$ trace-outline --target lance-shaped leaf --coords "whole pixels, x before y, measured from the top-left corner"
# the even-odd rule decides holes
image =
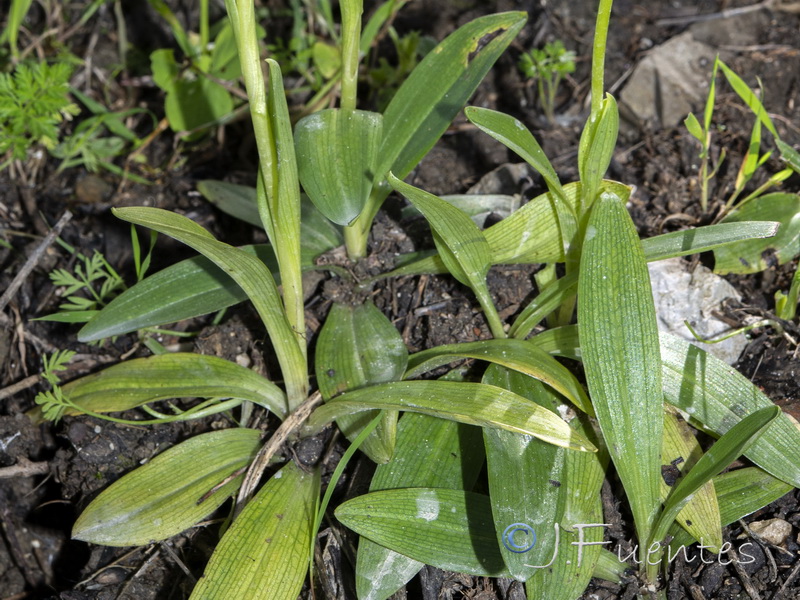
[[[335,517],[349,528],[379,544],[413,559],[442,569],[484,576],[507,576],[495,535],[490,503],[487,496],[461,490],[438,488],[406,488],[372,492],[345,502],[336,509]]]
[[[300,181],[306,193],[324,216],[340,225],[348,225],[360,214],[368,199],[374,178],[382,131],[382,114],[359,110],[327,109],[308,116],[300,120],[295,127],[295,141]]]
[[[121,412],[151,402],[174,398],[234,398],[251,401],[267,408],[281,418],[287,416],[286,396],[275,384],[253,371],[222,358],[189,353],[169,353],[150,357],[129,360],[110,367],[104,370],[64,384],[62,390],[72,403],[92,412]],[[75,414],[75,409],[68,408],[64,414]]]
[[[305,397],[308,388],[305,355],[283,309],[283,304],[272,274],[260,260],[238,249],[218,241],[205,229],[185,217],[161,209],[140,207],[114,209],[115,215],[127,221],[148,227],[185,243],[211,260],[231,276],[250,298],[266,327],[276,351],[283,375],[287,383],[287,389],[291,404],[295,404]]]
[[[770,504],[792,490],[793,486],[778,479],[755,467],[748,467],[720,474],[712,479],[716,493],[719,507],[722,526],[726,526]],[[674,536],[670,544],[671,552],[680,547],[691,544],[693,540],[692,536],[685,530],[674,525],[670,530],[670,535]]]
[[[724,219],[724,223],[734,223],[744,221],[777,221],[782,223],[775,236],[769,239],[748,241],[715,250],[715,272],[723,274],[732,273],[752,273],[761,271],[775,264],[783,264],[800,255],[800,195],[785,193],[772,193],[757,198],[736,209]]]
[[[201,434],[167,450],[143,466],[138,468],[115,482],[90,503],[73,527],[72,537],[91,543],[113,546],[130,546],[143,545],[171,537],[190,527],[210,514],[238,489],[244,473],[232,477],[253,458],[259,446],[260,432],[251,429],[237,428]]]
[[[671,410],[664,410],[664,434],[662,448],[662,466],[661,499],[665,501],[680,474],[688,472],[697,462],[702,455],[702,450],[696,438],[685,423]],[[676,516],[676,521],[696,539],[703,539],[708,548],[717,553],[723,543],[719,508],[716,498],[713,481],[707,481]]]
[[[725,433],[698,461],[673,489],[665,503],[663,511],[658,520],[651,539],[654,542],[661,541],[666,535],[675,518],[680,511],[703,485],[738,458],[782,412],[776,405],[759,410],[747,416]]]
[[[659,492],[660,460],[663,423],[663,408],[658,334],[652,293],[644,255],[634,226],[622,200],[614,194],[602,193],[595,202],[588,222],[581,261],[578,297],[578,318],[582,353],[590,396],[608,449],[629,499],[637,531],[641,539],[649,539],[660,503]]]
[[[471,288],[477,297],[483,309],[493,334],[497,338],[505,337],[503,327],[491,298],[486,281],[486,276],[491,265],[491,252],[488,242],[478,227],[463,211],[431,194],[400,181],[390,173],[389,182],[395,190],[404,195],[425,217],[431,227],[438,252],[447,269],[458,281]]]
[[[642,240],[642,247],[648,262],[702,252],[729,244],[736,244],[741,241],[774,236],[779,224],[774,222],[742,222],[719,224],[664,234]],[[577,274],[568,273],[533,299],[522,311],[510,328],[509,336],[525,339],[541,320],[574,295],[577,290]]]
[[[518,34],[528,17],[524,12],[508,12],[478,18],[462,26],[434,48],[414,69],[398,90],[384,113],[383,139],[376,168],[376,183],[359,225],[365,234],[381,204],[392,189],[380,183],[390,170],[402,180],[417,165],[446,130],[494,63]]]
[[[619,115],[615,99],[608,93],[602,102],[600,110],[591,114],[587,123],[582,132],[578,154],[578,163],[580,178],[582,185],[582,202],[577,213],[582,214],[590,208],[600,190],[603,177],[611,161],[615,147],[619,128]]]
[[[689,417],[691,421],[719,437],[748,415],[766,407],[774,406],[773,402],[745,377],[727,364],[693,345],[672,335],[661,333],[662,368],[665,399]],[[770,427],[745,453],[748,458],[772,475],[800,488],[800,431],[788,416],[781,414]]]
[[[319,335],[316,352],[316,373],[318,385],[323,398],[327,401],[343,392],[378,383],[402,379],[408,360],[408,353],[401,335],[390,321],[370,301],[360,306],[354,307],[341,304],[334,304]],[[386,463],[391,459],[395,442],[397,415],[396,411],[387,411],[378,426],[359,447],[376,463]],[[337,420],[337,424],[346,437],[352,441],[375,416],[372,412],[346,416]]]
[[[258,212],[257,199],[257,190],[254,188],[216,180],[204,180],[197,183],[197,187],[204,197],[224,212],[260,228],[264,228]],[[301,222],[300,229],[302,262],[303,266],[309,266],[317,256],[342,244],[343,240],[341,230],[322,215],[307,197],[301,196]]]
[[[608,553],[603,551],[605,527],[603,523],[603,510],[600,490],[607,471],[608,455],[603,451],[595,454],[566,452],[563,471],[558,479],[560,496],[561,511],[557,529],[553,528],[550,533],[560,532],[555,555],[534,566],[542,567],[527,580],[526,587],[529,598],[546,598],[550,600],[572,600],[582,594],[593,575],[598,576],[598,571],[612,579],[627,567],[614,556],[613,564],[606,560],[600,562],[603,557],[608,558]],[[591,425],[579,416],[571,421],[571,426],[588,437],[594,433]],[[552,565],[544,567],[552,559]]]
[[[244,301],[247,297],[238,284],[210,260],[202,256],[198,256],[178,262],[144,279],[116,297],[83,327],[78,334],[78,339],[83,342],[92,341],[136,331],[140,329],[168,324],[211,313]],[[271,272],[277,273],[277,263],[270,245],[240,246],[242,251],[255,256],[264,263]]]
[[[471,489],[483,464],[483,457],[479,428],[414,413],[407,413],[398,423],[396,448],[389,465],[378,465],[370,486],[371,492],[388,489],[427,487],[448,488],[456,490]],[[359,540],[356,567],[356,583],[357,595],[360,600],[385,600],[413,577],[422,568],[423,563],[388,549],[362,536]]]
[[[560,520],[563,498],[560,492],[567,451],[532,437],[494,429],[484,429],[489,489],[497,541],[505,564],[513,578],[523,582],[536,573],[536,565],[547,564],[557,548],[558,542],[554,535],[554,524]],[[556,399],[548,393],[541,383],[519,373],[491,364],[482,379],[483,383],[499,386],[519,394],[555,413]],[[522,529],[518,532],[512,530],[516,523]]]
[[[577,450],[594,451],[595,447],[583,436],[575,432],[560,417],[520,396],[503,389],[483,384],[442,381],[410,381],[380,384],[344,393],[315,410],[309,419],[307,427],[310,433],[318,431],[328,423],[346,414],[353,414],[373,409],[389,409],[420,413],[483,427],[493,427],[534,436],[547,442]]]
[[[224,598],[232,600],[279,599],[295,599],[300,592],[308,570],[308,559],[315,514],[315,503],[318,498],[320,483],[318,470],[308,474],[291,462],[271,478],[248,504],[220,541],[190,598],[194,600],[214,598]]]
[[[416,377],[425,372],[460,359],[467,358],[483,360],[507,367],[535,378],[547,384],[562,394],[584,412],[593,413],[593,409],[582,387],[573,374],[563,365],[554,359],[546,352],[525,341],[509,339],[498,339],[449,345],[435,347],[412,355],[409,360],[409,369],[403,378],[410,379]]]
[[[444,132],[491,67],[520,31],[528,17],[524,12],[509,12],[478,18],[461,27],[445,39],[423,59],[401,86],[384,113],[384,133],[377,173],[382,178],[390,169],[400,178],[405,177],[420,161]]]

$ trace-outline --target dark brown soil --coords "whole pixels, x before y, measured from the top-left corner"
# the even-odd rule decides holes
[[[70,527],[79,513],[108,484],[170,446],[199,432],[229,426],[222,415],[182,425],[133,428],[78,416],[34,427],[25,415],[42,384],[32,381],[4,397],[0,410],[0,469],[17,465],[23,472],[0,480],[0,599],[174,599],[187,598],[219,535],[216,522],[147,548],[113,549],[70,540]],[[187,145],[162,132],[145,151],[148,167],[127,165],[133,172],[154,182],[150,187],[75,168],[56,174],[57,163],[44,163],[35,177],[27,164],[23,175],[0,170],[0,227],[12,231],[10,250],[0,245],[0,290],[4,290],[38,243],[38,237],[69,208],[75,215],[60,237],[86,254],[98,249],[130,281],[134,280],[128,226],[110,216],[110,207],[148,205],[180,211],[232,244],[262,241],[263,235],[214,209],[195,192],[197,180],[212,178],[253,184],[254,148],[246,122],[233,122],[213,137]],[[585,114],[595,2],[452,1],[418,0],[405,7],[395,23],[400,32],[416,29],[439,39],[473,17],[503,10],[528,10],[530,21],[470,103],[509,112],[533,130],[564,181],[575,180],[578,136]],[[715,19],[693,25],[692,17],[748,5],[744,0],[662,0],[646,3],[616,0],[609,39],[607,86],[623,81],[651,49],[696,25],[749,84],[761,78],[769,109],[787,143],[800,142],[800,19],[796,13],[766,9],[750,13],[738,24],[755,41],[743,47],[714,32]],[[697,187],[697,144],[681,126],[662,127],[633,122],[625,125],[610,172],[613,178],[637,187],[629,206],[642,237],[711,222],[732,183],[749,138],[751,119],[731,91],[721,88],[715,120],[726,128],[715,140],[716,156],[724,146],[729,156],[712,191],[712,207],[706,215],[700,210]],[[97,370],[126,356],[149,353],[132,335],[96,347],[75,342],[75,326],[30,321],[55,310],[59,302],[46,274],[71,264],[69,255],[53,245],[0,315],[0,393],[40,372],[42,354],[64,347],[80,353],[62,377],[66,380]],[[794,528],[781,549],[758,542],[755,562],[745,567],[679,562],[673,563],[668,592],[669,599],[800,598],[800,563],[797,559],[800,493],[796,490],[745,520],[786,519]],[[425,276],[385,279],[359,290],[392,319],[411,351],[491,337],[484,318],[469,291],[449,277]],[[520,160],[460,118],[408,179],[415,185],[436,194],[462,193],[496,166]],[[796,324],[785,323],[786,337],[767,329],[756,330],[737,367],[788,413],[800,420]],[[205,317],[179,326],[198,333],[193,350],[242,361],[264,373],[272,369],[258,319],[247,305],[230,309],[218,326]],[[559,126],[548,126],[514,63],[523,49],[557,38],[579,54],[578,70],[562,85],[557,104]],[[398,199],[391,199],[378,218],[370,242],[370,256],[354,269],[360,279],[391,269],[397,254],[432,247],[432,240],[420,220],[401,219]],[[459,575],[427,567],[394,598],[520,600],[526,596],[520,583]],[[353,536],[340,529],[322,536],[320,558],[326,564],[316,597],[353,599]],[[795,263],[752,276],[729,277],[744,299],[727,317],[739,324],[748,316],[773,316],[775,291],[788,289]],[[516,315],[533,294],[535,265],[492,268],[488,280],[502,318]],[[136,71],[115,77],[105,70],[111,80],[104,92],[118,108],[142,105],[163,118],[163,96]],[[171,44],[171,34],[157,16],[136,3],[123,1],[129,39],[141,54]],[[315,281],[316,291],[307,301],[309,332],[313,339],[333,301],[353,298],[352,284],[328,274]],[[115,29],[112,10],[101,10],[97,18],[75,32],[69,42],[75,53],[82,56],[95,32]],[[319,438],[294,451],[307,460],[323,454],[328,474],[343,451],[342,442]],[[605,485],[606,519],[618,533],[615,544],[633,537],[611,484]],[[622,586],[595,580],[584,599],[634,598],[640,586],[634,579]],[[365,458],[345,473],[338,496],[366,489],[372,469]],[[162,238],[158,243],[153,271],[192,254],[184,246]],[[118,61],[115,44],[101,36],[94,51],[102,65]],[[532,177],[505,191],[530,198],[544,190],[541,180]],[[747,533],[740,523],[725,530],[726,539],[735,540]],[[183,338],[164,336],[158,340],[166,346],[187,343]],[[146,118],[132,124],[142,136],[150,131]],[[683,24],[662,24],[659,19],[687,16]],[[787,191],[798,191],[797,175],[784,184]],[[45,15],[36,13],[34,25],[43,27]],[[766,167],[770,174],[778,169],[774,158]],[[182,2],[180,18],[192,15]]]

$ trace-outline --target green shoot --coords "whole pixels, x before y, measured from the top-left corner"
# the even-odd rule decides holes
[[[533,49],[522,54],[518,62],[519,69],[527,78],[535,80],[538,92],[539,104],[544,110],[548,121],[553,125],[555,118],[555,100],[559,84],[564,76],[575,71],[575,52],[566,50],[561,40],[547,43],[542,49]]]

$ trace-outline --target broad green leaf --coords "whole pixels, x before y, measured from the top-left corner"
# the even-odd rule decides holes
[[[715,272],[722,274],[733,273],[752,273],[761,271],[776,264],[785,264],[800,254],[800,195],[784,193],[772,193],[751,200],[725,217],[723,223],[734,223],[744,221],[777,221],[781,224],[775,236],[769,239],[748,241],[715,250]]]
[[[578,318],[583,359],[589,392],[605,442],[626,492],[640,539],[649,539],[660,503],[659,492],[660,460],[663,423],[663,402],[659,363],[659,340],[653,299],[644,254],[635,228],[622,200],[614,194],[603,192],[594,203],[587,227],[580,267],[578,298]]]
[[[300,592],[307,573],[312,531],[320,485],[319,472],[306,473],[291,461],[268,481],[248,504],[220,541],[191,596],[190,600],[211,599],[242,600],[294,600]]]
[[[295,141],[300,181],[305,191],[323,215],[338,225],[349,225],[362,211],[368,199],[374,178],[382,132],[382,114],[358,110],[327,109],[308,116],[300,120],[295,127]]]
[[[688,342],[667,334],[661,334],[662,369],[665,399],[707,430],[718,436],[725,433],[746,416],[766,407],[774,406],[771,400],[746,378],[730,366]],[[800,430],[788,416],[781,414],[770,427],[745,453],[749,459],[774,476],[800,488]]]
[[[83,342],[92,341],[136,331],[140,329],[168,324],[214,312],[244,301],[247,297],[240,287],[220,268],[207,258],[199,256],[181,261],[144,279],[116,297],[90,320],[78,333],[78,339]],[[277,273],[277,264],[270,246],[266,245],[242,246],[240,250],[256,257],[263,262],[271,272]]]
[[[258,212],[257,199],[257,190],[251,187],[238,185],[216,180],[205,180],[198,182],[197,187],[204,197],[224,212],[260,228],[264,228]],[[301,197],[301,253],[303,266],[313,265],[313,259],[319,255],[343,244],[343,237],[340,229],[322,215],[308,198]]]
[[[565,453],[564,469],[558,480],[562,508],[557,530],[552,526],[551,535],[558,533],[557,553],[536,565],[542,567],[552,560],[553,564],[548,567],[539,569],[527,582],[526,587],[529,598],[546,598],[550,600],[573,600],[584,592],[603,555],[604,533],[601,487],[607,471],[608,455],[603,451],[595,454],[570,452]],[[571,421],[571,426],[581,433],[594,438],[594,431],[590,423],[578,417]],[[612,574],[622,571],[620,563],[614,556],[616,565],[604,569]]]
[[[478,428],[420,414],[408,413],[399,420],[397,432],[397,445],[390,464],[378,465],[370,486],[370,492],[389,489],[425,487],[450,488],[456,490],[471,489],[483,464],[480,432]],[[362,536],[359,540],[356,567],[356,583],[357,595],[360,600],[385,600],[413,577],[422,568],[423,563],[392,551]]]
[[[293,403],[305,397],[307,389],[306,361],[296,335],[288,321],[275,281],[270,271],[260,260],[236,248],[215,240],[211,234],[200,226],[187,218],[161,209],[140,207],[115,209],[114,214],[124,220],[148,227],[185,243],[211,260],[230,275],[245,292],[253,303],[266,327],[276,351],[283,375],[287,383],[288,394]]]
[[[439,198],[457,207],[470,217],[481,228],[489,215],[506,218],[520,208],[521,200],[520,195],[488,194],[453,194],[440,196]],[[401,219],[409,219],[422,214],[412,205],[401,208]]]
[[[316,373],[318,385],[324,399],[328,401],[340,393],[369,385],[402,379],[408,360],[408,352],[402,337],[393,324],[370,301],[360,306],[354,307],[338,303],[334,304],[319,334],[316,351]],[[363,443],[360,449],[377,463],[386,463],[391,459],[394,448],[397,418],[396,411],[387,411],[377,428]],[[357,435],[376,415],[371,412],[363,414],[346,416],[337,420],[337,425],[349,440],[354,440]]]
[[[167,92],[164,106],[166,115],[171,129],[176,132],[191,131],[201,127],[212,125],[233,110],[233,100],[228,91],[221,85],[201,75],[198,79],[190,80],[179,79],[173,83],[172,90]]]
[[[467,118],[483,131],[508,147],[522,158],[543,177],[548,188],[554,213],[557,217],[558,226],[557,231],[561,247],[566,253],[577,230],[577,222],[574,205],[568,201],[555,171],[538,143],[528,129],[518,120],[509,115],[483,108],[469,107],[464,110]]]
[[[569,211],[574,212],[573,204],[568,202],[560,181],[549,160],[532,134],[518,119],[501,112],[479,107],[470,106],[464,109],[466,117],[481,130],[500,142],[517,154],[542,176],[550,193],[566,204]]]
[[[478,18],[461,27],[443,41],[423,59],[401,86],[384,113],[384,131],[376,173],[380,179],[391,169],[398,178],[404,178],[420,161],[444,132],[491,67],[520,31],[528,17],[524,12],[508,12]]]
[[[719,224],[665,234],[641,240],[645,257],[648,262],[697,253],[746,240],[769,237],[775,234],[778,224],[771,222],[741,222]],[[576,293],[577,285],[577,276],[573,273],[568,273],[533,299],[522,311],[510,328],[509,336],[525,339],[541,320]]]
[[[489,244],[477,225],[461,210],[431,194],[404,183],[389,173],[389,183],[394,189],[408,198],[425,217],[431,227],[438,252],[447,269],[457,280],[471,288],[477,297],[486,317],[494,338],[502,338],[506,336],[486,283],[486,275],[491,265],[491,254]]]
[[[405,183],[390,174],[389,182],[397,192],[402,194],[423,214],[433,230],[437,250],[448,270],[458,281],[474,289],[486,285],[485,278],[491,264],[490,247],[483,234],[464,212],[433,195]]]
[[[570,371],[543,351],[526,341],[510,339],[497,339],[441,346],[413,354],[409,360],[409,368],[404,378],[409,379],[440,366],[465,358],[483,360],[498,364],[533,377],[547,384],[562,394],[584,412],[593,413],[589,400],[581,385]]]
[[[578,211],[579,215],[584,214],[594,202],[597,195],[601,190],[601,183],[611,161],[615,147],[619,128],[619,115],[615,99],[607,93],[598,112],[593,112],[582,132],[578,154],[578,165],[582,186],[581,207]]]
[[[405,488],[372,492],[341,504],[335,511],[336,518],[349,528],[372,541],[413,559],[442,569],[484,576],[507,576],[495,535],[490,503],[487,496],[466,491],[442,488]]]
[[[792,490],[793,486],[778,479],[755,467],[749,467],[720,474],[712,479],[715,489],[719,506],[722,526],[726,526],[752,513],[773,502]],[[670,534],[674,536],[670,544],[672,553],[680,546],[687,546],[693,542],[692,536],[684,529],[674,526],[670,530]]]
[[[664,436],[662,446],[662,464],[661,497],[662,502],[666,500],[679,474],[688,472],[702,455],[702,450],[697,440],[686,423],[670,410],[664,410]],[[707,481],[696,494],[678,514],[676,520],[685,529],[690,532],[695,539],[703,539],[714,552],[718,552],[723,542],[719,511],[713,481]]]
[[[72,402],[87,410],[94,412],[122,412],[150,402],[175,398],[236,398],[253,402],[267,408],[282,419],[287,415],[287,407],[285,395],[275,384],[251,370],[221,358],[190,353],[169,353],[150,357],[128,360],[62,385],[63,392]],[[77,414],[73,409],[68,409],[65,414]]]
[[[563,497],[560,488],[565,469],[566,450],[533,438],[502,430],[485,428],[483,432],[486,455],[489,490],[497,542],[505,564],[511,576],[519,581],[525,581],[537,572],[536,565],[548,564],[558,545],[554,535],[554,524],[559,522],[563,508]],[[494,365],[487,369],[482,381],[517,393],[555,413],[555,406],[559,404],[540,382],[520,373]],[[516,523],[520,527],[518,531],[513,530]]]
[[[260,432],[252,429],[238,428],[201,434],[171,448],[115,482],[90,503],[78,519],[73,528],[72,537],[91,543],[112,546],[132,546],[143,545],[169,538],[192,526],[210,514],[238,489],[244,474],[225,481],[252,460],[259,446]]]
[[[760,409],[775,405],[756,386],[729,365],[690,343],[667,333],[660,333],[660,342],[664,399],[687,415],[692,423],[717,436],[722,435],[745,416]],[[744,455],[777,478],[800,488],[800,429],[787,415],[781,415]],[[578,327],[566,326],[538,334],[530,341],[546,352],[581,361],[581,350],[578,344]]]
[[[583,436],[573,431],[561,418],[520,396],[497,387],[482,384],[445,381],[412,381],[379,384],[341,394],[324,405],[316,409],[309,419],[307,429],[311,432],[318,431],[328,423],[346,414],[353,414],[373,409],[389,409],[420,413],[483,427],[493,427],[533,436],[548,442],[576,450],[595,451],[595,447]]]
[[[652,536],[652,542],[660,542],[666,535],[669,528],[680,511],[705,483],[728,466],[750,447],[771,423],[782,413],[776,405],[759,410],[747,416],[728,430],[697,462],[673,489],[667,499]]]

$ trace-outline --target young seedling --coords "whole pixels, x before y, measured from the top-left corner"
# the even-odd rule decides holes
[[[535,82],[537,88],[539,105],[544,111],[549,124],[555,124],[555,103],[559,85],[564,76],[575,71],[575,52],[566,50],[561,39],[546,43],[542,49],[532,49],[522,54],[518,62],[518,67],[525,77]]]

